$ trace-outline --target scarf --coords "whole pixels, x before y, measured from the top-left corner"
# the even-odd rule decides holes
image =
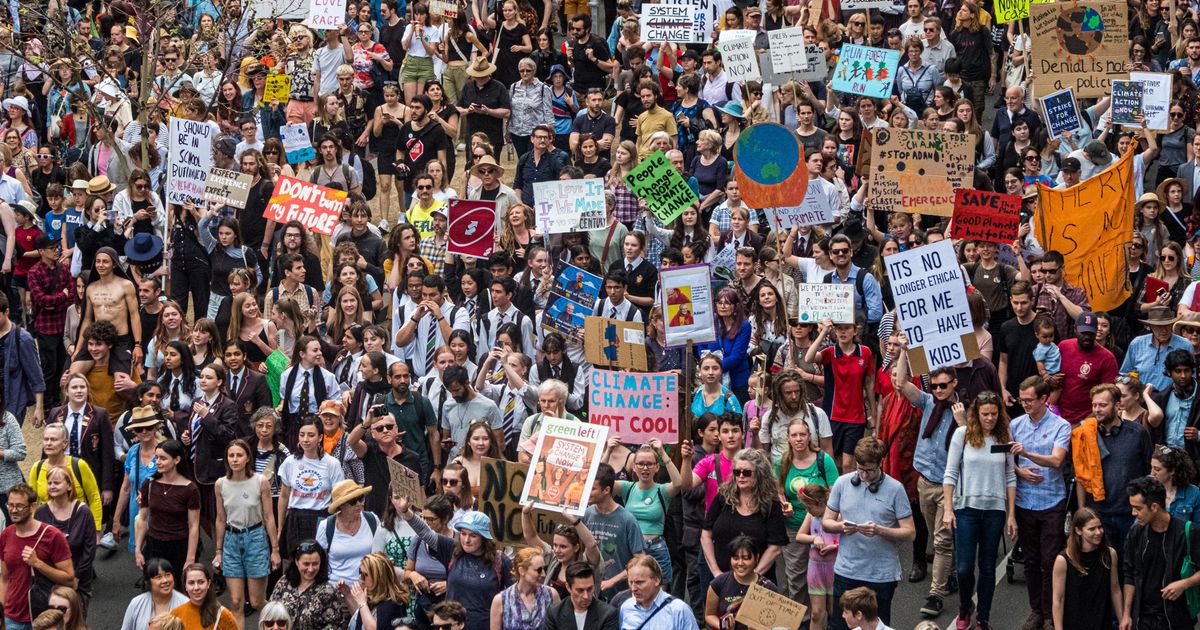
[[[922,439],[930,439],[939,427],[946,412],[951,412],[951,408],[954,403],[958,402],[959,398],[956,391],[952,398],[944,400],[935,399],[935,403],[931,412],[930,421],[928,422],[922,435]],[[948,452],[954,431],[947,431],[945,442],[945,447]]]

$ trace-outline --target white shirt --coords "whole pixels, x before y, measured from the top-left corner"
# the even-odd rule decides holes
[[[303,388],[305,373],[310,374],[309,406],[308,413],[317,413],[321,401],[317,395],[315,385],[315,378],[323,378],[325,383],[325,392],[327,397],[331,397],[339,391],[339,386],[333,374],[327,370],[316,366],[306,369],[301,366],[291,366],[282,373],[280,383],[280,398],[287,401],[286,411],[292,413],[301,413],[300,407],[300,394]],[[291,393],[286,391],[291,374],[295,369],[300,369],[301,373],[297,374]]]
[[[620,304],[614,305],[610,298],[604,298],[597,301],[595,306],[594,311],[597,316],[606,317],[617,320],[642,323],[643,322],[640,310],[632,306],[632,304],[627,298],[623,298]]]
[[[344,478],[341,462],[329,455],[322,452],[320,461],[305,457],[298,459],[293,456],[286,457],[279,467],[279,476],[282,484],[291,489],[288,504],[289,508],[312,510],[324,510],[328,508],[333,487]]]
[[[504,323],[519,323],[521,340],[521,352],[532,358],[536,356],[535,343],[536,335],[532,318],[520,312],[514,305],[510,304],[507,310],[503,311],[498,308],[494,308],[486,314],[488,325],[480,337],[485,343],[478,344],[477,353],[477,360],[481,363],[496,344],[497,331]]]

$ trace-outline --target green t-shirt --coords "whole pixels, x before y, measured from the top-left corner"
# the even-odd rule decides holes
[[[668,483],[656,483],[654,487],[648,490],[643,490],[637,482],[633,482],[618,480],[616,484],[616,490],[619,496],[623,497],[625,509],[635,517],[643,534],[653,536],[664,536],[664,526],[667,506],[670,498],[667,494]]]
[[[826,452],[817,452],[817,457],[811,465],[803,469],[798,469],[788,463],[789,468],[784,487],[784,495],[793,508],[793,512],[787,521],[787,529],[792,532],[799,531],[803,524],[807,513],[803,503],[799,499],[799,494],[805,485],[813,483],[827,487],[831,487],[838,477],[838,471],[834,460]],[[776,460],[776,471],[782,466],[782,460]]]

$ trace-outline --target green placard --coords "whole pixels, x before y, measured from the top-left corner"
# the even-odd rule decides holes
[[[637,197],[646,201],[650,210],[664,225],[675,219],[689,206],[699,201],[695,193],[667,159],[662,151],[656,151],[633,168],[625,178],[626,184]]]

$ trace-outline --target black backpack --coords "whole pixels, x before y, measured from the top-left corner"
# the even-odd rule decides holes
[[[370,161],[360,159],[362,166],[363,175],[362,180],[362,194],[368,201],[375,199],[377,192],[377,180],[375,170]]]

